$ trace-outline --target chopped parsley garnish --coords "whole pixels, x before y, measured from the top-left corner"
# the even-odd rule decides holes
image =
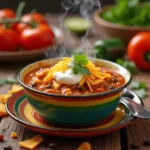
[[[122,60],[124,59],[118,58],[116,61],[116,63],[124,67],[129,70],[132,75],[133,73],[133,75],[137,73],[137,68],[134,62],[132,61]]]
[[[72,61],[68,64],[68,67],[72,69],[74,74],[76,74],[80,73],[84,75],[90,75],[90,73],[89,69],[82,65],[86,65],[88,62],[87,57],[86,59],[86,55],[82,54],[77,54],[72,57]]]
[[[130,87],[140,98],[145,99],[147,96],[147,84],[144,82],[139,81],[135,80],[133,80],[130,86]]]
[[[12,77],[7,77],[9,78],[1,78],[0,81],[0,86],[8,84],[11,84],[18,83],[17,79]]]

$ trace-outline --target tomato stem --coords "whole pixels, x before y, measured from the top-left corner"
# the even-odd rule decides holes
[[[23,8],[24,8],[26,4],[23,0],[19,5],[16,12],[17,16],[18,19],[21,20],[22,12],[23,12]]]
[[[150,62],[150,50],[146,52],[144,58],[145,56],[145,60],[149,62]]]
[[[8,22],[4,24],[3,27],[5,29],[9,29],[10,28],[10,24]]]
[[[33,28],[36,28],[37,27],[37,23],[32,19],[33,20],[27,23],[28,24]]]
[[[21,2],[18,7],[17,10],[17,14],[16,12],[17,16],[16,18],[7,18],[3,19],[0,23],[5,24],[5,25],[8,29],[8,24],[12,23],[16,23],[21,21],[21,19],[23,8],[24,8],[26,3],[25,2]]]

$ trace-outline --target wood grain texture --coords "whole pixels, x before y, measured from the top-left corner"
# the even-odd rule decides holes
[[[57,150],[76,150],[82,142],[89,141],[92,147],[92,150],[128,150],[126,149],[132,150],[129,146],[133,143],[138,144],[139,146],[138,150],[149,150],[150,146],[144,146],[143,144],[143,140],[145,137],[150,138],[150,129],[149,131],[150,124],[150,120],[146,120],[138,119],[135,123],[128,127],[121,130],[121,132],[119,131],[114,132],[107,135],[91,138],[63,138],[50,136],[46,135],[42,135],[44,139],[44,142],[39,145],[36,149],[37,150],[51,150],[50,146],[48,145],[51,143],[57,144]],[[12,146],[13,150],[24,150],[18,146],[18,141],[20,141],[28,139],[37,134],[39,133],[37,133],[27,129],[9,117],[5,117],[1,119],[0,120],[0,131],[2,131],[4,135],[4,141],[0,142],[0,150],[3,150],[3,145],[7,144]],[[8,64],[1,63],[0,66],[0,78],[5,77],[13,76],[14,77],[18,75],[19,70],[30,62],[23,64],[12,64],[6,63]],[[68,48],[73,48],[80,47],[83,43],[81,42],[81,38],[75,36],[70,33],[70,39],[65,41],[65,46]],[[139,80],[147,82],[150,86],[150,73],[144,72],[140,72],[135,78]],[[46,16],[50,22],[58,27],[60,22],[57,15],[51,15],[47,14]],[[95,32],[94,30],[91,36],[89,37],[89,41],[91,44],[96,40],[105,38],[105,35],[100,34],[102,33],[97,33],[95,36],[93,33]],[[7,86],[0,87],[0,94],[5,93],[7,92],[10,87],[10,85],[5,85]],[[10,135],[12,131],[16,132],[18,134],[18,138],[14,139],[10,138]],[[150,98],[148,97],[144,102],[146,107],[150,109]],[[67,34],[68,33],[65,29],[65,33]],[[150,94],[150,91],[148,91],[148,94]],[[2,130],[5,128],[5,131]]]

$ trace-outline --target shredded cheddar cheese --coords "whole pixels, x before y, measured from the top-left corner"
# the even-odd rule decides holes
[[[58,63],[51,68],[50,69],[47,75],[44,79],[43,81],[46,82],[51,81],[53,79],[54,73],[60,71],[64,72],[64,71],[68,70],[68,65],[71,60],[71,58],[63,58],[63,60],[58,62]]]
[[[96,67],[94,63],[93,62],[89,60],[87,64],[83,66],[89,69],[90,75],[83,75],[82,79],[79,84],[80,85],[82,85],[86,83],[90,91],[93,92],[92,86],[94,86],[102,82],[105,78],[110,77],[111,77],[111,74],[102,72],[100,67]],[[68,66],[68,65],[71,61],[71,58],[64,58],[62,59],[64,60],[60,61],[52,67],[49,70],[46,76],[43,80],[44,82],[48,82],[54,79],[54,73],[59,72],[59,71],[63,72],[69,69]]]

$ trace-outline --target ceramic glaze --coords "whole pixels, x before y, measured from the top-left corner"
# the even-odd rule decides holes
[[[120,92],[114,94],[110,96],[106,96],[98,98],[87,98],[83,101],[82,98],[69,98],[71,99],[53,97],[47,96],[42,96],[33,92],[29,91],[25,89],[25,92],[28,100],[31,105],[36,112],[42,116],[48,121],[52,123],[57,125],[68,126],[85,126],[94,124],[98,122],[108,116],[115,110],[118,105],[120,98]]]

